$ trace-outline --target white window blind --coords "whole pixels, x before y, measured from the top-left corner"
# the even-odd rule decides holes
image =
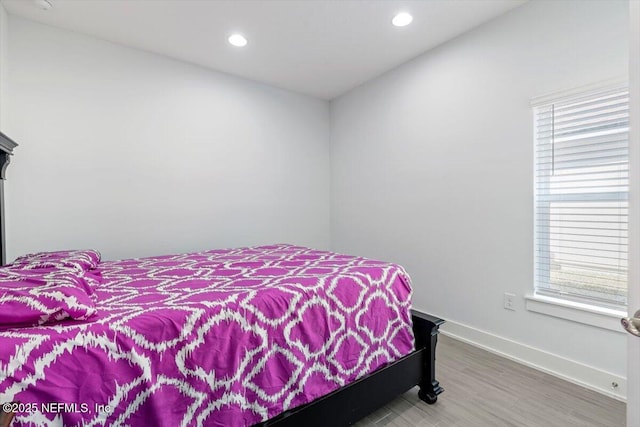
[[[626,305],[627,296],[628,240],[628,109],[629,97],[627,88],[619,87],[582,94],[534,106],[535,134],[535,285],[537,293],[615,306]]]

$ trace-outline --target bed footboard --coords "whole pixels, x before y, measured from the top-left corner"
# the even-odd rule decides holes
[[[437,380],[435,370],[436,350],[439,328],[445,321],[439,318],[412,309],[413,329],[417,350],[422,349],[426,349],[423,359],[424,366],[422,372],[422,377],[419,383],[420,390],[419,395],[420,399],[429,404],[434,404],[437,400],[437,396],[444,391]]]

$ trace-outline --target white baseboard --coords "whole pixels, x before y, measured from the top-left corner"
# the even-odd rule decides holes
[[[626,402],[627,388],[627,382],[626,378],[547,352],[483,331],[467,325],[448,320],[440,329],[442,334],[483,349],[503,357],[600,393],[620,401]],[[617,389],[611,386],[612,382],[618,383]]]

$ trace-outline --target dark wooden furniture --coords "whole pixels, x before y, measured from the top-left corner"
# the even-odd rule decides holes
[[[5,135],[4,133],[0,132],[0,265],[4,265],[6,262],[5,228],[4,201],[4,183],[6,170],[10,160],[13,150],[18,144]]]
[[[281,427],[291,426],[320,427],[330,426],[334,427],[351,425],[413,387],[420,386],[419,398],[429,404],[437,402],[437,396],[444,391],[435,377],[436,344],[440,326],[445,321],[427,314],[412,310],[413,330],[415,338],[415,350],[405,357],[362,378],[312,402],[279,415],[258,425],[264,427],[276,426]],[[3,183],[10,156],[17,144],[0,131],[0,255],[3,266],[5,262],[5,253],[4,204]],[[0,427],[8,427],[14,415],[13,413],[3,413],[0,407]]]

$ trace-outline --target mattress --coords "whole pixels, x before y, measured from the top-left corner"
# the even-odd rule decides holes
[[[97,265],[104,281],[95,290],[97,314],[88,321],[66,320],[54,325],[0,330],[0,402],[15,402],[15,425],[86,425],[249,426],[321,397],[410,353],[414,347],[410,313],[411,281],[400,265],[290,245],[273,245],[106,262]]]

